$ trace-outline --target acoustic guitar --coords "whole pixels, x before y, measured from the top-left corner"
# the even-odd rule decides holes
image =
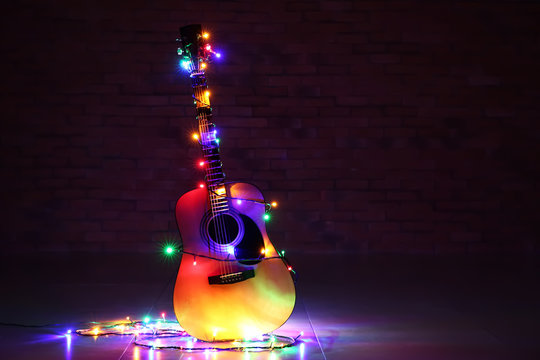
[[[178,53],[181,57],[181,65],[190,75],[199,131],[192,136],[200,144],[203,160],[199,163],[204,169],[204,179],[199,188],[189,191],[180,197],[176,205],[176,220],[183,243],[183,253],[174,289],[174,310],[179,323],[191,336],[205,341],[215,341],[254,338],[277,329],[288,319],[295,305],[296,295],[291,268],[269,239],[265,227],[268,206],[258,188],[247,183],[225,181],[219,148],[219,140],[212,116],[205,72],[208,62],[214,57],[219,57],[207,40],[208,34],[202,32],[200,24],[181,27]]]

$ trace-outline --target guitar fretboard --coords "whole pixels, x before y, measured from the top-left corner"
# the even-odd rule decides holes
[[[209,194],[209,199],[212,211],[214,214],[228,211],[228,204],[226,196],[226,190],[224,185],[225,175],[223,172],[219,151],[219,140],[217,137],[217,131],[214,124],[211,122],[212,114],[206,80],[203,73],[192,73],[191,76],[199,130],[199,141],[204,159],[205,181]]]

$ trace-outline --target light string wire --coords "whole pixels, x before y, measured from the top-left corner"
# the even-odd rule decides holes
[[[296,284],[297,277],[297,273],[291,266],[290,268],[290,263],[286,257],[282,255],[278,252],[279,256],[275,256],[259,258],[252,258],[232,259],[226,258],[228,259],[219,258],[211,256],[190,252],[183,250],[177,250],[181,254],[185,254],[193,256],[195,258],[199,257],[221,262],[228,263],[243,261],[262,261],[274,259],[280,259],[288,266],[288,270],[295,275],[293,279]]]

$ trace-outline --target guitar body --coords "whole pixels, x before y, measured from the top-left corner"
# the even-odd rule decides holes
[[[294,282],[286,265],[268,238],[263,217],[265,210],[262,194],[255,186],[244,183],[225,184],[228,207],[227,213],[212,216],[207,188],[195,189],[183,195],[178,201],[176,207],[176,218],[183,242],[183,254],[174,289],[174,310],[179,323],[190,335],[205,341],[230,340],[255,337],[273,331],[282,325],[289,317],[294,307],[296,298]],[[216,236],[216,223],[219,232],[224,236]]]

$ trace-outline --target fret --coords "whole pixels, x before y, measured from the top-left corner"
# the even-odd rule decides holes
[[[204,156],[205,159],[207,163],[212,163],[217,162],[221,163],[219,155],[213,155],[209,156]]]
[[[205,177],[209,180],[216,180],[220,178],[223,178],[224,176],[223,172],[219,173],[207,173]]]
[[[222,169],[221,166],[215,166],[217,167],[206,168],[207,171],[211,171],[215,169]]]
[[[218,205],[212,205],[212,208],[215,209],[223,208],[228,207],[228,204],[226,203]]]
[[[221,172],[222,173],[208,174],[204,177],[208,180],[214,181],[215,180],[224,180],[224,174]]]
[[[215,141],[217,132],[216,130],[211,130],[213,131],[203,133],[202,131],[201,134],[201,139],[203,142],[204,145],[204,142],[210,143]]]
[[[219,202],[227,202],[227,198],[226,198],[224,193],[223,195],[219,194],[217,195],[213,193],[211,193],[211,197],[212,196],[214,201]]]
[[[223,208],[228,207],[228,203],[226,202],[224,203],[215,203],[211,204],[212,208]]]
[[[221,171],[222,169],[221,165],[216,167],[211,168],[207,168],[205,169],[209,172],[215,172],[215,170],[217,170]]]
[[[221,178],[219,179],[210,179],[208,180],[207,178],[207,183],[210,183],[210,185],[215,185],[221,182],[222,182],[223,179]],[[216,184],[211,184],[214,183]]]
[[[211,192],[210,195],[211,196],[213,197],[215,201],[225,201],[227,200],[225,196],[225,194],[218,194],[214,192]]]
[[[207,172],[206,177],[213,180],[219,177],[223,177],[224,175],[222,171],[215,171],[211,172]]]
[[[206,146],[203,144],[203,149],[202,149],[204,156],[210,157],[213,156],[219,156],[219,150],[217,147],[217,146],[210,147]]]

